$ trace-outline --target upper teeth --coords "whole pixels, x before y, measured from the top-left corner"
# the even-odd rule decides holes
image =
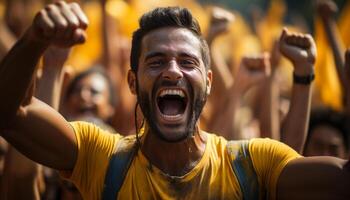
[[[185,95],[183,91],[178,89],[168,89],[161,91],[160,96],[160,97],[164,97],[166,95],[179,95],[181,97],[185,97]]]

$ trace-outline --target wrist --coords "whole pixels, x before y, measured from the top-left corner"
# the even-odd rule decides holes
[[[25,33],[22,38],[22,41],[26,42],[26,43],[35,45],[35,46],[43,51],[44,51],[49,47],[49,43],[48,40],[45,40],[37,36],[37,35],[31,26]]]
[[[315,74],[313,72],[307,75],[299,75],[295,73],[293,73],[293,82],[294,84],[309,85],[313,82],[315,78]]]
[[[298,76],[307,76],[311,74],[314,74],[314,65],[310,63],[306,62],[302,62],[304,63],[293,63],[294,67],[294,71],[293,73]]]

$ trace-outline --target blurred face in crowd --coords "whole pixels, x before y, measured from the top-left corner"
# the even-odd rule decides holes
[[[312,131],[311,136],[307,145],[305,149],[305,155],[308,156],[333,156],[341,158],[347,158],[347,154],[345,145],[344,140],[340,131],[330,126],[324,125],[320,125],[312,129]]]
[[[86,76],[79,81],[75,86],[66,103],[67,107],[68,115],[73,118],[78,118],[86,116],[91,116],[99,118],[105,121],[112,116],[113,112],[113,108],[110,104],[110,93],[108,83],[104,76],[97,73],[93,73]]]
[[[139,104],[150,126],[152,132],[162,139],[168,142],[175,142],[183,140],[191,136],[194,132],[197,120],[206,101],[206,97],[210,90],[211,80],[211,71],[206,69],[202,59],[200,40],[189,30],[182,28],[177,28],[167,27],[154,30],[144,36],[142,43],[142,47],[137,74],[137,86],[131,86],[131,88],[136,87]]]

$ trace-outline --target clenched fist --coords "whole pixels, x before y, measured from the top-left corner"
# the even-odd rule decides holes
[[[258,84],[269,76],[271,72],[270,59],[270,57],[268,53],[264,53],[256,56],[246,56],[241,59],[241,63],[235,79],[236,84],[240,93],[243,93],[253,86]]]
[[[290,32],[285,28],[284,28],[281,35],[280,40],[280,49],[281,53],[293,63],[294,67],[294,74],[301,76],[308,75],[312,74],[314,70],[314,66],[316,59],[316,46],[314,41],[312,37],[308,34],[294,33]]]
[[[225,32],[229,29],[229,24],[234,21],[235,17],[232,13],[223,9],[218,7],[214,7],[211,13],[211,16],[207,40],[210,41],[214,40],[216,37]]]
[[[60,47],[68,47],[85,42],[86,38],[85,30],[88,24],[88,20],[87,18],[77,3],[67,3],[63,1],[60,1],[55,3],[47,5],[46,7],[37,13],[31,26],[28,31],[26,35],[28,39],[39,42],[49,45],[54,45]]]

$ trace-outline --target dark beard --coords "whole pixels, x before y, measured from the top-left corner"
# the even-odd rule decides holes
[[[151,111],[152,104],[148,94],[144,91],[139,91],[141,90],[137,89],[137,99],[144,116],[147,122],[150,127],[151,132],[153,132],[157,137],[166,142],[171,143],[176,143],[184,140],[194,135],[196,126],[196,123],[199,117],[206,102],[207,99],[206,90],[197,97],[195,97],[193,105],[188,105],[192,111],[191,113],[190,111],[190,116],[188,122],[186,126],[186,132],[182,133],[180,138],[173,139],[171,140],[165,137],[164,136],[157,125],[156,121],[155,112],[155,108]],[[155,97],[155,93],[156,92],[152,91],[152,99],[156,98]],[[158,105],[153,105],[156,106]]]

